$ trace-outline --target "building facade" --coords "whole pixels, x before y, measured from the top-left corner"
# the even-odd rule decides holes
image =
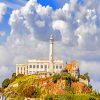
[[[55,60],[54,57],[54,39],[52,35],[50,37],[50,46],[49,55],[49,59],[47,60],[40,60],[32,59],[34,60],[29,60],[24,64],[16,64],[16,75],[21,74],[29,75],[33,74],[37,74],[41,72],[49,73],[53,74],[51,73],[59,73],[64,69],[63,60]]]
[[[79,77],[79,69],[78,62],[76,60],[72,60],[70,64],[66,64],[66,68],[67,72],[71,74],[73,76],[77,78]]]
[[[6,97],[4,96],[0,93],[0,100],[6,100]]]

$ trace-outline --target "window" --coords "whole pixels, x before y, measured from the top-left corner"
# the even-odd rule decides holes
[[[60,69],[62,69],[62,66],[60,66]]]
[[[33,68],[35,68],[35,65],[33,65]]]
[[[22,73],[22,66],[21,68],[21,75]]]
[[[58,66],[56,66],[56,69],[58,69]]]
[[[39,68],[39,65],[37,65],[37,68]]]
[[[43,68],[43,65],[41,65],[41,68]]]
[[[30,68],[32,68],[32,65],[30,65]]]
[[[36,74],[35,70],[34,72],[33,70],[33,74]]]
[[[47,65],[45,65],[45,70],[47,67]]]
[[[24,68],[24,75],[25,73],[25,66]]]
[[[32,74],[32,71],[29,71],[30,74]]]
[[[19,66],[18,68],[18,75],[19,73]]]
[[[52,67],[55,69],[55,66]]]

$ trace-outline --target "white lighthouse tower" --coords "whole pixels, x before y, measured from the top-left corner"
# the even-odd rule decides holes
[[[50,45],[49,58],[49,70],[51,73],[55,72],[53,71],[54,59],[54,39],[52,34],[50,37]]]

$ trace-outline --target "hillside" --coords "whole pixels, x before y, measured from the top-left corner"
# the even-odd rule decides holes
[[[21,100],[21,98],[43,98],[43,100],[47,97],[48,98],[48,97],[52,98],[50,97],[57,98],[64,98],[62,97],[66,98],[70,97],[73,98],[73,94],[74,96],[74,98],[79,98],[84,97],[89,98],[85,100],[96,100],[95,97],[90,95],[92,92],[92,88],[88,86],[84,85],[86,84],[81,83],[77,80],[75,80],[75,79],[71,81],[68,79],[68,75],[64,73],[65,74],[50,76],[52,77],[39,78],[39,76],[37,75],[24,75],[20,74],[17,76],[12,75],[12,78],[10,79],[10,83],[4,90],[4,96],[5,94],[7,98],[18,98],[18,100]],[[93,99],[88,99],[90,98],[95,98]],[[69,99],[72,100],[73,100],[73,99]],[[83,99],[78,99],[81,100]],[[50,99],[46,99],[48,100]]]

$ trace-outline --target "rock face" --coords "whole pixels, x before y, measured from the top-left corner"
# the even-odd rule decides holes
[[[80,81],[75,82],[71,82],[71,84],[70,86],[67,82],[68,80],[61,78],[60,78],[55,82],[53,82],[53,78],[52,77],[42,78],[33,78],[33,76],[22,76],[22,79],[21,77],[16,79],[16,82],[15,80],[13,84],[12,82],[12,86],[11,83],[5,90],[5,95],[8,96],[13,97],[22,96],[22,94],[21,94],[23,90],[23,89],[30,88],[28,87],[32,86],[36,88],[39,88],[41,92],[41,96],[45,96],[49,94],[52,95],[52,94],[54,95],[65,94],[69,92],[69,90],[67,90],[67,87],[70,87],[71,90],[72,87],[72,90],[70,91],[72,91],[77,94],[78,93],[91,93],[92,89],[91,91],[91,88],[90,88],[83,83],[78,82]],[[28,92],[29,91],[31,91],[27,89],[27,94]],[[24,78],[27,77],[26,79]]]
[[[79,82],[73,82],[72,85],[73,89],[74,87],[74,92],[77,93],[91,93],[92,91],[92,89],[91,89],[84,84]]]
[[[52,82],[52,79],[49,79],[45,80],[40,80],[39,85],[42,89],[42,92],[43,90],[45,94],[56,94],[54,95],[58,94],[62,93],[62,94],[66,93],[65,86],[65,80],[59,79],[57,82],[57,83]]]

